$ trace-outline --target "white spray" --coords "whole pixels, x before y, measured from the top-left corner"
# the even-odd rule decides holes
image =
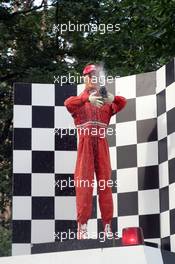
[[[97,87],[101,96],[104,98],[107,97],[106,81],[106,73],[104,68],[104,64],[102,63],[98,64],[96,66],[96,73],[95,73],[97,80]]]

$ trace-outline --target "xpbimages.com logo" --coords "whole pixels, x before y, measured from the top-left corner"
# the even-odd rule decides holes
[[[97,135],[101,138],[105,138],[107,136],[112,136],[117,134],[116,128],[110,127],[95,127],[87,128],[89,127],[83,128],[84,127],[80,127],[76,128],[56,128],[54,129],[54,133],[60,137],[61,139],[65,136],[70,135],[68,136],[73,136],[77,135],[77,132],[80,135],[93,136],[97,136]]]
[[[98,234],[95,232],[87,232],[88,239],[97,239],[101,242],[106,242],[104,241],[109,240],[116,239],[114,240],[120,239],[118,235],[118,232],[111,232],[111,235],[106,238],[105,232],[99,232]],[[55,239],[60,241],[61,242],[62,242],[69,239],[70,240],[77,239],[78,235],[78,233],[70,230],[69,228],[68,231],[69,232],[63,231],[55,233],[54,234]]]
[[[57,83],[61,85],[62,86],[67,83],[72,84],[78,83],[81,84],[85,82],[85,76],[82,76],[78,74],[72,75],[69,72],[68,75],[61,75],[55,76],[54,74],[54,83]],[[100,84],[98,85],[105,86],[107,84],[112,84],[115,80],[115,79],[119,77],[118,75],[114,76],[110,75],[105,76],[101,76],[99,77],[94,75],[94,76],[91,77],[91,82],[95,84]]]
[[[55,183],[55,187],[62,191],[68,188],[73,188],[77,187],[86,188],[98,188],[98,190],[102,191],[106,189],[107,188],[116,188],[117,186],[117,179],[114,180],[110,179],[107,180],[103,179],[96,181],[96,179],[90,179],[92,180],[84,179],[86,180],[82,179],[77,180],[71,179],[69,178],[68,180],[64,179],[58,179]]]
[[[99,32],[99,34],[104,34],[107,32],[118,32],[121,30],[119,22],[118,24],[112,24],[98,23],[100,24],[94,23],[85,23],[87,24],[77,22],[75,23],[70,22],[72,21],[68,21],[68,23],[57,24],[53,24],[52,32],[55,33],[59,32],[61,34],[68,31],[71,32],[83,32],[88,34],[88,32],[92,33],[95,32]]]

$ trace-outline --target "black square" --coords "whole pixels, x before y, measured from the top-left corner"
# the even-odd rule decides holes
[[[158,166],[156,165],[157,166],[153,166],[139,167],[138,170],[138,186],[139,190],[142,190],[155,189],[159,188],[159,175]]]
[[[32,219],[54,219],[54,197],[32,197]]]
[[[126,146],[123,146],[117,147],[117,169],[133,167],[137,167],[137,150],[136,145],[130,145]]]
[[[111,221],[112,231],[114,235],[115,233],[117,237],[118,235],[118,221],[117,217],[113,217]],[[103,224],[102,219],[97,219],[97,226],[98,234],[102,232],[104,232]],[[103,239],[102,235],[101,234],[101,238],[99,234],[99,238]]]
[[[175,118],[175,106],[174,108],[167,112],[167,131],[168,135],[174,132],[175,132],[175,120],[174,122]]]
[[[112,193],[117,193],[117,183],[118,185],[117,180],[117,171],[116,170],[112,170],[111,179],[113,183],[112,186]]]
[[[174,183],[175,181],[175,158],[172,159],[168,161],[169,173],[169,184]]]
[[[31,174],[15,174],[14,172],[13,177],[13,196],[30,196],[31,194]]]
[[[31,128],[14,128],[14,148],[12,149],[17,150],[31,150]]]
[[[159,141],[158,142],[158,156],[159,164],[167,160],[168,160],[167,145],[167,137],[164,138]]]
[[[156,86],[156,72],[154,71],[145,73],[137,74],[136,77],[136,95],[137,97],[142,96],[150,95],[155,94]]]
[[[137,142],[140,143],[145,142],[156,141],[157,139],[157,118],[155,118],[151,119],[141,120],[137,121]]]
[[[158,116],[166,112],[166,103],[165,94],[165,90],[161,91],[161,92],[157,94],[157,114]]]
[[[32,151],[32,172],[35,173],[54,173],[54,151]]]
[[[132,121],[136,120],[136,99],[134,98],[132,99],[127,99],[127,103],[125,107],[119,112],[116,115],[116,121],[117,123],[121,122]]]
[[[66,129],[56,128],[55,131],[55,150],[69,150],[69,151],[73,150],[77,150],[77,131],[74,129],[64,128]]]
[[[93,196],[92,207],[92,213],[90,219],[96,219],[97,217],[97,196],[95,196],[97,195]]]
[[[170,237],[163,237],[165,238],[161,238],[161,249],[163,249],[167,251],[171,251],[170,242]],[[166,263],[170,263],[168,262],[163,262]]]
[[[12,239],[12,243],[31,243],[31,221],[29,220],[13,220],[12,223],[12,233],[13,231]]]
[[[138,213],[138,192],[130,192],[126,193],[118,193],[118,216],[124,216],[133,215],[137,215]]]
[[[55,106],[64,106],[64,102],[68,97],[72,96],[76,96],[77,94],[77,86],[74,84],[65,84],[61,86],[60,84],[55,84]]]
[[[102,232],[104,232],[103,223],[102,219],[97,219],[97,226],[98,234]]]
[[[112,226],[112,232],[116,234],[117,238],[118,236],[118,221],[117,217],[113,217],[112,220],[111,224]]]
[[[175,209],[171,210],[170,211],[170,235],[171,235],[175,234]]]
[[[75,188],[74,175],[72,174],[55,174],[55,195],[58,196],[75,196]]]
[[[106,135],[107,140],[110,147],[115,146],[116,146],[116,125],[114,124],[110,124],[108,127]]]
[[[64,240],[73,239],[77,239],[77,221],[73,220],[55,220],[55,241],[60,241],[61,232],[65,232],[64,234],[64,238],[67,238]],[[71,233],[72,231],[72,235]],[[70,237],[69,235],[70,233]]]
[[[139,218],[139,226],[142,227],[143,231],[144,238],[147,239],[156,238],[160,238],[160,215],[158,214],[152,214],[148,215],[140,215]]]
[[[14,83],[14,104],[17,105],[31,105],[31,83]]]
[[[168,86],[175,81],[175,72],[174,63],[174,59],[173,59],[165,66],[166,68],[166,87]]]
[[[163,212],[169,210],[169,190],[167,185],[166,187],[164,187],[159,190],[160,204],[160,212]]]
[[[54,107],[50,106],[32,106],[32,127],[35,128],[54,128]]]

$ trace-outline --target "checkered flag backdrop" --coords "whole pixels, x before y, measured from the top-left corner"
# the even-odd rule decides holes
[[[132,226],[139,226],[143,228],[145,241],[156,242],[161,247],[175,252],[175,121],[175,63],[174,58],[171,62],[156,71],[118,78],[112,84],[108,85],[108,90],[114,94],[123,96],[127,98],[127,105],[123,110],[112,117],[109,126],[116,132],[107,136],[109,141],[113,182],[118,182],[112,187],[114,205],[113,232],[118,232],[118,237],[122,236],[122,228]],[[33,243],[53,242],[59,240],[57,233],[70,230],[76,232],[77,225],[76,220],[76,211],[75,188],[68,185],[61,189],[59,185],[60,181],[67,183],[73,179],[77,152],[78,139],[76,133],[66,133],[67,129],[70,131],[75,129],[72,117],[64,105],[64,100],[72,95],[78,95],[84,89],[84,85],[67,85],[31,83],[14,83],[13,151],[13,205],[12,222],[13,226],[12,247],[12,255],[31,254],[31,247]],[[94,187],[93,198],[93,209],[91,218],[88,224],[88,233],[102,232],[102,224],[98,201],[97,191]],[[66,135],[61,137],[60,131]]]

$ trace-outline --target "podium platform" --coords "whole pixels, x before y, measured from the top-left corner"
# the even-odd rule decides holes
[[[77,239],[73,240],[66,240],[61,242],[45,243],[37,244],[33,244],[32,243],[31,254],[46,253],[52,252],[69,251],[81,250],[90,249],[105,248],[114,247],[118,247],[122,246],[121,239],[121,238],[117,239],[110,239],[103,242],[98,239],[94,239],[78,240]]]
[[[129,264],[175,264],[175,254],[165,250],[161,250],[158,245],[153,243],[147,242],[143,245],[122,246],[121,239],[115,240],[110,240],[103,242],[93,239],[89,239],[84,241],[70,240],[62,242],[35,244],[32,245],[31,255],[24,255],[8,257],[4,257],[0,258],[0,264],[63,264],[67,263],[86,264],[92,263],[101,264],[106,264],[109,260],[111,264],[124,264],[122,263]]]

